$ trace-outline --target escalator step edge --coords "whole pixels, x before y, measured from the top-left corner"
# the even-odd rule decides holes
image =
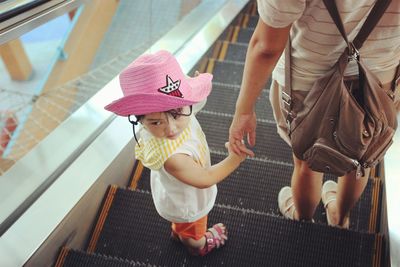
[[[120,267],[143,266],[149,266],[146,264],[124,259],[112,256],[104,255],[93,253],[89,253],[82,251],[78,250],[74,250],[64,247],[61,252],[57,261],[54,267],[95,267],[93,266],[100,267]]]
[[[270,264],[274,266],[375,266],[380,259],[382,243],[380,235],[357,232],[306,222],[296,222],[263,212],[217,204],[209,214],[209,225],[220,222],[226,223],[230,234],[227,244],[222,248],[204,257],[194,257],[189,255],[181,244],[170,239],[170,223],[160,217],[155,209],[150,192],[142,190],[132,190],[115,187],[113,200],[98,234],[92,234],[97,237],[89,252],[115,256],[154,266],[175,266],[179,265],[200,266],[264,266]]]

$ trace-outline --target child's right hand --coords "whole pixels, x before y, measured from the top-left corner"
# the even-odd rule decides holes
[[[227,148],[229,156],[235,158],[236,158],[241,162],[242,162],[246,159],[247,155],[248,154],[243,153],[243,152],[239,154],[236,154],[233,150],[232,145],[228,142],[226,142],[225,145],[226,149]],[[238,146],[244,146],[242,147],[246,148],[244,144],[242,144]]]

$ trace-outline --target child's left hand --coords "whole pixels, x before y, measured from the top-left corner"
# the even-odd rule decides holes
[[[226,149],[227,148],[229,156],[231,157],[235,157],[241,161],[239,162],[243,162],[246,158],[247,156],[248,155],[244,153],[236,154],[233,150],[231,144],[228,142],[226,142],[225,145]],[[242,147],[246,148],[244,144],[242,144],[238,146],[244,146]]]

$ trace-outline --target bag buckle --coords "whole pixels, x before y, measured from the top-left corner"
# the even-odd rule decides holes
[[[285,105],[285,109],[287,105],[287,110],[290,111],[291,109],[291,105],[292,101],[291,100],[291,96],[285,92],[283,90],[282,93],[282,98],[283,102],[286,106]]]
[[[387,94],[392,101],[395,101],[395,93],[391,90],[390,89],[387,93]]]
[[[293,116],[292,112],[289,112],[286,117],[286,121],[287,133],[290,138],[292,132],[291,129],[291,123],[293,120]]]
[[[358,61],[359,59],[360,54],[358,50],[352,42],[348,43],[348,49],[349,53],[348,58],[348,62],[353,61],[351,60],[355,60]]]
[[[356,175],[356,180],[358,180],[362,177],[365,176],[365,169],[362,165],[357,162]]]
[[[292,115],[291,105],[292,101],[291,100],[291,96],[285,92],[283,91],[282,90],[282,94],[281,98],[283,102],[284,106],[284,110],[287,112],[286,121],[288,131],[288,135],[290,136],[291,130],[291,123],[293,119],[293,113]]]

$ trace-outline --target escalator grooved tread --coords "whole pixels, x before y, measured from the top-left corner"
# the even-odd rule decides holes
[[[205,112],[213,112],[223,114],[233,114],[235,110],[235,102],[239,94],[240,87],[235,87],[228,84],[224,84],[213,82],[213,88],[209,96],[206,104],[200,113]],[[258,118],[274,122],[273,111],[269,99],[269,90],[264,90],[261,94],[256,104],[256,108],[255,110]],[[223,99],[223,102],[220,100]]]
[[[253,16],[249,16],[248,22],[246,26],[246,28],[249,28],[254,29],[256,27],[259,17],[258,15],[251,15]]]
[[[258,122],[257,127],[257,142],[253,150],[255,154],[258,158],[290,163],[291,164],[292,153],[290,148],[278,135],[275,124],[273,123]],[[209,147],[219,151],[225,151],[225,143],[228,139],[229,129],[232,117],[217,116],[213,114],[201,112],[196,115],[206,136]]]
[[[213,80],[214,82],[235,85],[241,85],[242,78],[244,65],[244,62],[236,61],[229,61],[227,60],[221,61],[213,59],[208,60],[213,62],[213,68],[211,68],[208,72],[212,73],[214,75]]]
[[[293,167],[271,163],[265,163],[261,164],[253,160],[249,159],[243,164],[226,179],[218,184],[218,191],[216,203],[223,205],[229,205],[237,207],[281,216],[278,208],[277,199],[279,191],[282,187],[290,184]],[[369,224],[372,216],[369,212],[371,209],[371,200],[374,187],[374,180],[370,179],[367,185],[364,193],[353,209],[350,216],[350,229],[365,232],[374,232],[375,229],[370,229]],[[145,168],[141,178],[138,184],[138,189],[150,191],[150,170]],[[321,224],[327,225],[325,210],[321,202],[317,208],[314,218],[315,222]],[[211,153],[212,164],[222,161],[225,156],[219,154]],[[326,175],[323,180],[335,178]]]
[[[249,42],[254,31],[254,28],[242,28],[238,30],[237,31],[236,37],[234,42],[245,43],[249,43]]]
[[[248,44],[240,43],[229,43],[226,53],[226,55],[223,59],[230,61],[234,61],[245,62],[246,54],[248,48]]]
[[[77,250],[68,250],[66,254],[63,256],[61,264],[54,266],[57,267],[74,267],[78,266],[83,267],[120,267],[141,266],[148,266],[147,264],[121,258],[113,256],[103,255],[95,253],[88,253],[83,251]]]
[[[347,230],[310,223],[302,223],[262,214],[249,210],[234,208],[227,206],[216,205],[209,215],[209,225],[219,222],[226,222],[230,234],[229,239],[225,247],[204,257],[194,257],[187,254],[182,245],[169,239],[170,230],[170,224],[159,216],[155,209],[149,192],[143,191],[135,191],[119,188],[115,197],[96,249],[96,253],[115,256],[153,265],[174,266],[178,265],[199,266],[264,266],[268,263],[273,263],[274,266],[294,266],[300,263],[304,266],[372,266],[376,235]]]

